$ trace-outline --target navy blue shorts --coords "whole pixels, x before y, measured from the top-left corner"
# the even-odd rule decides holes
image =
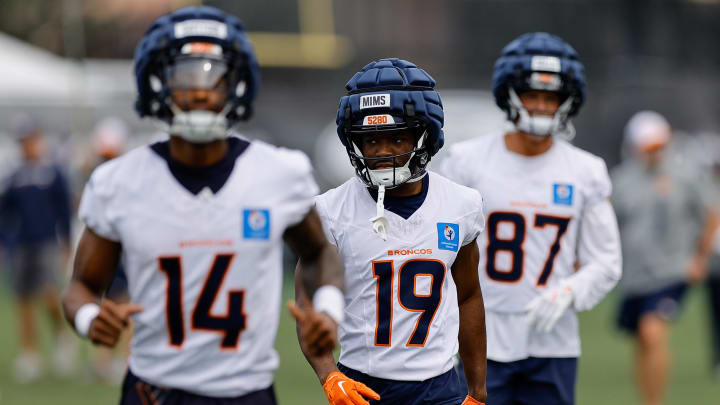
[[[400,381],[373,377],[342,365],[338,364],[339,370],[350,378],[363,383],[380,395],[381,401],[367,400],[372,405],[459,405],[464,401],[466,393],[461,392],[458,378],[454,368],[436,377],[421,381]]]
[[[277,405],[276,399],[273,386],[238,397],[230,398],[221,398],[204,396],[177,389],[161,388],[148,383],[140,379],[129,370],[128,371],[123,383],[120,405]]]
[[[575,390],[577,371],[577,358],[530,358],[506,363],[487,360],[487,404],[492,405],[573,405],[575,401]]]
[[[685,295],[687,288],[687,284],[680,282],[646,294],[630,296],[624,297],[621,302],[617,322],[619,328],[636,335],[640,319],[645,315],[649,313],[654,313],[669,321],[675,318],[679,312],[679,309]]]

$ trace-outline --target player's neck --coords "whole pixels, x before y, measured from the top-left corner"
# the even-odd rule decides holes
[[[423,183],[421,179],[420,181],[411,182],[405,183],[395,188],[389,189],[386,190],[386,195],[393,197],[408,197],[420,194],[422,191],[422,187]]]
[[[203,167],[213,165],[223,159],[228,152],[228,144],[226,140],[217,140],[207,143],[198,144],[189,142],[177,136],[170,136],[169,149],[171,158],[176,161],[184,165],[192,167]]]
[[[530,157],[540,155],[548,151],[552,146],[554,141],[552,136],[541,136],[530,134],[520,131],[513,132],[505,133],[504,141],[507,148],[510,151],[521,155]]]

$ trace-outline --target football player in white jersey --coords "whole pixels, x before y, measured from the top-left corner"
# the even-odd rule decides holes
[[[476,239],[484,227],[482,199],[477,191],[461,186],[425,169],[431,158],[443,145],[443,108],[434,79],[410,62],[398,59],[384,59],[367,65],[346,84],[348,95],[341,98],[337,116],[338,133],[358,176],[316,198],[316,207],[329,240],[342,255],[345,266],[346,311],[339,333],[341,352],[337,366],[331,354],[313,356],[306,348],[307,342],[301,338],[301,346],[322,384],[331,405],[351,405],[372,404],[482,404],[485,400],[485,334],[482,295],[477,275],[478,255]],[[461,391],[452,361],[459,348],[460,356],[465,362],[469,390]],[[297,298],[301,305],[309,305],[301,283],[306,267],[301,260],[296,276]]]
[[[577,113],[585,98],[584,69],[574,49],[557,36],[544,33],[531,33],[520,36],[505,47],[494,68],[493,91],[497,104],[506,112],[513,129],[487,135],[454,145],[441,164],[440,172],[459,183],[479,190],[485,199],[487,237],[480,241],[480,277],[486,308],[488,372],[488,402],[494,405],[525,404],[573,404],[578,357],[580,353],[577,312],[591,309],[615,286],[621,276],[621,256],[616,218],[609,200],[611,186],[605,161],[564,141],[575,133],[569,118]]]
[[[146,33],[136,50],[135,66],[139,95],[136,107],[139,114],[157,119],[167,127],[170,140],[139,148],[97,167],[85,188],[79,210],[86,227],[78,247],[72,280],[63,302],[67,318],[79,333],[99,345],[114,346],[131,317],[134,325],[129,370],[123,384],[121,404],[223,404],[272,405],[276,403],[272,384],[278,361],[273,345],[278,324],[282,279],[282,244],[285,239],[308,265],[307,287],[313,295],[313,305],[300,314],[300,328],[316,353],[329,352],[333,348],[343,308],[341,259],[327,240],[312,202],[317,190],[309,161],[304,154],[229,135],[235,123],[248,118],[258,82],[258,66],[240,20],[212,7],[188,7],[158,18]],[[122,259],[131,303],[121,305],[101,297]]]

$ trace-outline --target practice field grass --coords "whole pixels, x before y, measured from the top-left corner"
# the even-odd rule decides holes
[[[578,405],[639,404],[632,384],[631,351],[630,341],[616,331],[612,322],[617,298],[612,296],[593,311],[580,316],[584,354],[580,361],[578,396]],[[0,331],[0,405],[82,405],[117,404],[120,388],[91,382],[87,372],[81,369],[75,377],[64,379],[46,377],[36,383],[25,385],[14,384],[12,377],[12,361],[17,350],[16,323],[12,310],[13,304],[4,289],[0,288]],[[672,344],[675,355],[667,404],[700,405],[720,404],[720,382],[713,379],[709,371],[709,352],[704,291],[698,289],[691,293],[682,317],[673,329]],[[319,405],[326,404],[321,388],[311,369],[305,362],[296,341],[293,322],[284,310],[276,344],[281,357],[281,366],[276,378],[276,389],[281,405]],[[292,297],[290,282],[286,280],[285,296]],[[43,328],[44,346],[48,347],[47,328]],[[83,347],[82,353],[87,354],[87,347]]]

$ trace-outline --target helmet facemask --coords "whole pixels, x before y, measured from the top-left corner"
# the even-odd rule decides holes
[[[392,116],[386,115],[392,124],[380,126],[353,126],[347,133],[346,149],[358,177],[369,187],[377,188],[376,216],[370,219],[374,230],[383,240],[387,240],[389,227],[389,222],[384,214],[384,204],[385,190],[398,187],[404,184],[418,181],[422,179],[426,173],[425,168],[430,159],[430,154],[426,145],[428,134],[426,126],[418,121],[416,125],[394,124],[395,120]],[[388,135],[400,131],[412,131],[415,139],[412,150],[395,155],[376,157],[365,157],[363,151],[363,141],[365,137],[379,134]],[[376,168],[378,164],[391,162],[391,167],[383,168]],[[364,123],[367,122],[368,117],[364,117]]]
[[[537,64],[537,68],[549,70],[534,70],[524,73],[520,70],[515,71],[514,78],[507,84],[507,93],[508,117],[515,126],[516,130],[539,136],[558,136],[570,141],[575,135],[575,129],[569,119],[575,100],[573,82],[559,72],[560,61],[556,57],[542,56],[535,56],[532,60],[533,68]],[[562,101],[557,110],[550,116],[532,114],[523,104],[519,94],[528,91],[545,91],[557,94]]]
[[[398,187],[405,183],[419,181],[424,176],[426,167],[430,160],[430,154],[426,144],[428,137],[426,126],[419,121],[411,127],[404,123],[378,126],[353,126],[347,133],[346,150],[358,177],[369,187],[378,188],[382,186],[389,189]],[[364,156],[362,149],[362,144],[364,137],[376,134],[389,134],[396,132],[409,130],[414,133],[415,144],[412,150],[391,156],[371,157]],[[382,168],[374,168],[380,162],[390,162],[392,167]],[[407,158],[404,164],[400,163]]]
[[[569,113],[572,107],[574,100],[572,96],[567,96],[552,116],[537,115],[533,115],[525,108],[514,88],[510,87],[508,89],[509,118],[514,123],[516,130],[539,136],[557,136],[567,140],[573,139],[575,135],[575,129],[572,123],[569,119]]]
[[[228,137],[231,129],[245,114],[247,106],[239,101],[247,87],[242,74],[242,61],[223,54],[222,48],[218,45],[202,43],[188,43],[183,46],[178,55],[160,59],[153,75],[149,79],[153,87],[159,87],[161,94],[159,99],[163,101],[154,106],[156,117],[160,119],[163,129],[192,143],[206,143]],[[193,52],[192,46],[199,48],[202,52]]]

